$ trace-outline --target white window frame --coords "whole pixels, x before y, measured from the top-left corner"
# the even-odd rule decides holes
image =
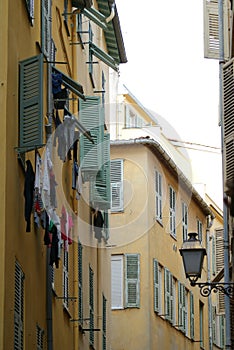
[[[156,220],[162,223],[162,177],[161,173],[156,170],[155,171],[155,208]]]
[[[176,193],[172,186],[169,186],[169,208],[170,226],[170,233],[175,239],[176,237]]]
[[[186,203],[184,202],[182,202],[182,227],[183,241],[186,241],[188,238],[188,207]]]

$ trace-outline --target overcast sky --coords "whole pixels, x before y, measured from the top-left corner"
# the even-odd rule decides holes
[[[221,143],[220,134],[220,129],[218,125],[219,111],[219,61],[204,58],[203,39],[203,0],[182,0],[178,1],[170,0],[150,0],[146,2],[138,0],[116,0],[128,62],[129,63],[120,65],[121,80],[143,105],[157,113],[171,124],[181,140],[211,146],[220,147]],[[212,198],[218,196],[220,205],[222,184],[220,156],[206,152],[194,152],[193,157],[201,157],[204,170],[205,183],[209,181],[212,173],[213,182],[211,193]],[[200,169],[194,169],[195,175],[194,182],[202,182],[200,163],[195,159],[192,163]],[[208,183],[208,191],[212,184]]]

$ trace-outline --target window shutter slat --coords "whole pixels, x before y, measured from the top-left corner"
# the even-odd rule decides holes
[[[139,307],[139,255],[137,254],[126,254],[125,259],[126,257],[125,263],[126,261],[126,306],[129,307]]]
[[[42,125],[43,121],[43,82],[42,84],[43,76],[43,55],[39,55],[20,62],[20,110],[19,133],[19,147],[21,147],[26,151],[29,149],[33,149],[41,145],[43,141]]]

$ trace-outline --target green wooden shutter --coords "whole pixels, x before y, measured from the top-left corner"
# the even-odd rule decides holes
[[[78,303],[78,316],[80,324],[83,324],[83,257],[82,259],[83,251],[82,243],[78,242],[78,298],[79,296]]]
[[[67,308],[69,307],[69,298],[68,300],[69,292],[69,282],[68,261],[68,253],[64,248],[64,253],[63,258],[64,256],[63,263],[63,298],[64,296],[63,303],[64,307]]]
[[[91,195],[90,200],[92,203],[93,207],[97,207],[102,210],[106,210],[110,208],[111,197],[110,194],[110,135],[105,133],[104,138],[104,142],[102,142],[103,154],[103,163],[101,167],[101,170],[97,173],[96,180],[95,182],[92,182],[91,187]]]
[[[224,348],[225,344],[225,317],[226,316],[222,315],[220,317],[220,347],[223,348]]]
[[[106,350],[107,348],[106,329],[107,331],[107,305],[106,307],[107,301],[104,295],[102,297],[102,329],[102,350]]]
[[[15,265],[15,290],[14,311],[14,349],[17,350],[23,350],[24,348],[24,274],[18,262],[16,260]]]
[[[109,238],[110,234],[109,219],[109,214],[108,212],[104,212],[104,228],[105,240],[107,241]]]
[[[112,212],[116,212],[123,211],[124,207],[123,202],[123,159],[113,159],[115,160],[111,160],[110,172],[111,192],[111,210]]]
[[[215,344],[217,343],[216,330],[216,307],[214,306],[212,306],[212,335],[213,343]]]
[[[48,58],[49,56],[50,47],[49,28],[49,10],[50,0],[41,0],[41,46],[43,54]]]
[[[190,336],[193,341],[194,339],[194,297],[192,292],[190,290]]]
[[[160,291],[159,282],[159,269],[158,262],[155,258],[153,261],[154,283],[154,310],[155,312],[159,312],[159,300],[160,296],[159,295]]]
[[[165,316],[167,320],[171,321],[171,276],[170,271],[166,268],[165,267],[164,274],[164,291],[165,309]]]
[[[139,307],[140,302],[140,298],[139,281],[140,276],[139,275],[140,271],[139,262],[139,254],[126,254],[125,257],[125,264],[126,272],[125,270],[126,282],[126,307]]]
[[[183,286],[179,281],[178,284],[178,323],[180,328],[184,327],[183,326]]]
[[[25,60],[20,62],[19,69],[20,67],[20,90],[19,95],[20,99],[19,104],[20,102],[19,115],[20,113],[19,128],[19,147],[22,151],[26,151],[41,146],[43,141],[43,132],[42,128],[43,122],[43,55],[38,55]]]
[[[92,269],[89,265],[89,311],[90,321],[89,326],[90,330],[89,335],[89,341],[92,346],[94,345],[94,274]]]
[[[173,188],[170,186],[169,190],[169,194],[170,210],[170,234],[176,237],[176,231],[175,214],[175,208],[176,194]]]
[[[80,99],[79,102],[79,118],[84,128],[90,131],[94,144],[90,141],[82,134],[80,137],[80,165],[81,169],[84,173],[86,179],[91,179],[95,180],[96,176],[98,172],[101,168],[103,164],[103,151],[104,129],[104,114],[102,110],[102,106],[100,104],[100,97],[87,96],[85,101]]]

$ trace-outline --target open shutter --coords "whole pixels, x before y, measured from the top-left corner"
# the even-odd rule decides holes
[[[183,286],[179,281],[178,284],[178,320],[179,328],[182,329],[183,327]]]
[[[126,254],[125,258],[125,262],[126,290],[126,307],[139,307],[139,274],[140,270],[139,263],[139,254]]]
[[[218,0],[203,0],[204,8],[204,57],[206,58],[219,59],[219,33],[218,4]],[[230,56],[229,52],[230,28],[230,23],[229,14],[231,13],[229,7],[229,1],[225,0],[223,2],[223,14],[224,46],[224,56],[227,60]]]
[[[24,348],[24,274],[18,262],[16,262],[15,265],[15,291],[14,312],[14,349],[17,350],[23,350]]]
[[[232,59],[223,66],[223,113],[224,135],[224,150],[225,172],[224,177],[225,185],[227,181],[233,181],[234,173],[234,164],[233,160],[234,154],[234,99],[233,95],[234,87],[234,59]]]
[[[42,146],[43,136],[42,128],[43,122],[43,55],[38,55],[20,62],[20,90],[19,94],[20,100],[20,108],[19,112],[20,116],[19,125],[19,151],[27,151]]]
[[[154,259],[153,262],[154,281],[154,310],[155,312],[159,312],[159,295],[160,291],[159,286],[159,272],[158,261]]]
[[[104,138],[104,142],[102,142],[103,154],[103,165],[101,166],[101,170],[97,173],[96,180],[95,182],[92,182],[91,189],[91,193],[90,200],[92,203],[92,207],[97,207],[102,210],[108,210],[110,207],[110,200],[111,202],[110,193],[110,135],[105,133]]]
[[[80,137],[80,166],[86,180],[91,179],[95,179],[98,172],[101,168],[103,164],[103,150],[104,128],[104,116],[100,102],[100,97],[88,96],[84,102],[84,100],[79,100],[79,117],[80,121],[84,127],[90,131],[94,144],[90,141],[82,134]]]
[[[216,344],[217,344],[216,328],[216,307],[214,306],[212,306],[212,335],[213,343]]]
[[[155,171],[155,183],[156,201],[156,219],[160,221],[161,223],[162,219],[162,178],[161,174],[157,171]]]
[[[111,160],[110,176],[111,186],[111,210],[112,212],[116,212],[123,211],[123,164],[123,160],[121,159],[114,159],[116,160]]]
[[[122,309],[123,307],[123,256],[121,255],[113,255],[111,258],[111,303],[112,309]]]
[[[225,345],[225,317],[226,316],[222,315],[220,317],[220,347],[223,349]]]
[[[78,244],[78,317],[80,321],[80,324],[84,323],[83,322],[83,247],[81,243],[79,241]]]
[[[49,9],[50,1],[48,0],[41,0],[41,46],[43,54],[48,58],[49,56],[50,43],[49,32]]]
[[[164,282],[164,287],[165,307],[165,311],[166,319],[170,321],[171,321],[171,276],[170,271],[166,268],[165,267]]]
[[[176,199],[175,197],[176,195],[174,190],[171,186],[169,189],[169,197],[170,205],[170,234],[176,237],[176,232],[175,215],[175,207]]]
[[[216,232],[216,273],[218,273],[223,269],[224,263],[224,248],[223,233],[223,229],[218,229],[214,232]],[[218,293],[218,312],[221,313],[225,313],[225,296],[223,293],[219,292]]]
[[[193,341],[194,339],[194,297],[192,292],[190,290],[190,336]]]

